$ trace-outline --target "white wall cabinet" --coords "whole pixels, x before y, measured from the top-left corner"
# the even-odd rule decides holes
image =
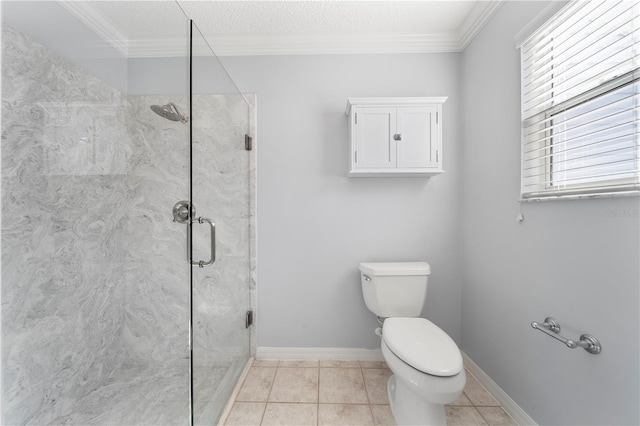
[[[349,117],[349,177],[397,176],[431,176],[442,172],[442,104],[446,101],[447,97],[427,98],[348,98],[346,113]]]

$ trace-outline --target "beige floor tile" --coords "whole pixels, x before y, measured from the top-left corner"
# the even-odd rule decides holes
[[[372,426],[374,425],[370,407],[369,405],[342,404],[319,404],[318,415],[318,426],[339,426],[348,425],[352,426],[361,425],[368,425]]]
[[[320,367],[324,367],[351,368],[360,368],[360,363],[356,360],[320,360]]]
[[[279,367],[306,368],[318,367],[318,360],[282,360],[284,361],[280,361]]]
[[[447,405],[458,406],[471,406],[473,405],[467,396],[463,392],[459,398],[454,402]]]
[[[487,424],[479,412],[475,407],[467,407],[445,406],[446,414],[447,426],[487,426]]]
[[[389,404],[387,388],[387,383],[392,373],[390,370],[386,369],[362,369],[365,385],[370,404]]]
[[[261,424],[262,419],[265,409],[266,403],[240,402],[236,402],[233,406],[226,420],[225,425],[258,426]]]
[[[502,407],[476,407],[481,414],[490,426],[513,426],[517,425],[515,421],[504,411]]]
[[[266,402],[273,383],[276,372],[276,368],[272,367],[251,367],[240,390],[236,399],[237,401],[252,402]]]
[[[269,402],[309,402],[314,403],[318,401],[318,368],[286,368],[278,367],[273,386],[269,398]]]
[[[367,404],[368,400],[361,369],[349,368],[320,368],[319,403],[331,403],[354,404],[362,403]]]
[[[359,361],[362,368],[388,368],[388,367],[385,361]]]
[[[466,383],[465,387],[464,392],[469,399],[474,405],[479,406],[501,406],[494,398],[477,380],[474,376],[467,371],[466,378]]]
[[[389,405],[370,405],[371,409],[375,426],[396,426],[397,424],[391,409]]]
[[[277,367],[279,363],[279,360],[263,360],[255,359],[252,365],[252,367]]]
[[[264,415],[262,423],[263,426],[286,426],[290,425],[295,426],[304,426],[308,425],[313,426],[317,425],[317,404],[293,403],[268,403]]]
[[[225,424],[250,426],[267,425],[363,425],[392,426],[397,425],[388,403],[387,382],[392,373],[383,361],[355,361],[341,360],[303,361],[254,360]],[[517,425],[495,399],[478,381],[474,376],[467,372],[467,384],[464,392],[457,401],[445,407],[448,426],[512,426]]]

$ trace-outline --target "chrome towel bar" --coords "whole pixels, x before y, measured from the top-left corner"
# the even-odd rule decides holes
[[[533,328],[541,331],[559,341],[563,343],[570,348],[573,349],[581,347],[591,354],[599,354],[602,349],[600,342],[595,337],[588,334],[582,334],[577,342],[559,335],[561,328],[559,322],[555,319],[551,317],[546,317],[543,323],[534,322],[530,323]]]

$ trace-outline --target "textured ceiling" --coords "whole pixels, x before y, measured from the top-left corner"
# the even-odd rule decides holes
[[[496,10],[501,1],[453,0],[441,1],[252,1],[91,1],[87,2],[59,1],[67,9],[106,39],[113,40],[127,56],[154,56],[164,47],[170,50],[170,46],[179,44],[185,33],[185,15],[194,20],[200,31],[218,54],[349,53],[367,53],[439,51],[460,51],[475,33],[476,29]]]
[[[189,17],[195,18],[202,32],[208,35],[252,35],[299,34],[312,35],[341,34],[407,34],[434,33],[457,30],[477,1],[177,1]],[[164,28],[170,27],[175,15],[176,5],[171,2],[126,2],[100,1],[90,5],[119,27],[124,34],[132,37],[162,34]]]

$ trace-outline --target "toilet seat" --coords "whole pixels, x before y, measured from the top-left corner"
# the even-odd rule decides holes
[[[401,360],[418,370],[434,376],[447,377],[459,374],[463,367],[461,354],[456,344],[444,331],[428,320],[423,318],[416,318],[395,317],[385,319],[383,326],[383,339],[391,351]]]

